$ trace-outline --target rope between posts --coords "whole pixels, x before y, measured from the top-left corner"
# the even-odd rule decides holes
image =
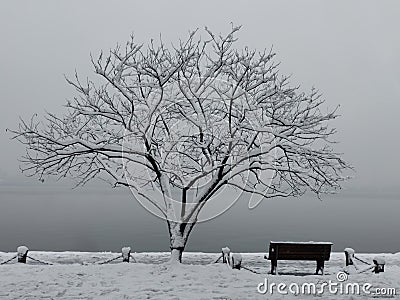
[[[354,256],[354,258],[365,264],[370,265],[371,265],[371,264],[359,258]]]
[[[242,268],[256,274],[260,274],[258,275],[263,274],[259,272],[251,269],[244,266],[241,266],[241,268]]]
[[[122,255],[119,256],[112,259],[110,259],[106,261],[98,263],[96,264],[100,264],[100,265],[109,263],[113,261],[123,257]]]
[[[371,270],[375,267],[373,266],[371,266],[363,270],[357,272],[357,274],[360,274]]]
[[[1,263],[0,264],[1,265],[3,265],[17,258],[17,255],[15,255],[15,256],[9,259],[8,260]]]
[[[221,254],[216,261],[213,261],[213,263],[218,263],[219,261],[223,256]]]
[[[99,262],[95,262],[91,264],[106,264],[121,258],[124,258],[124,255],[120,255],[116,257],[109,259],[105,261]],[[28,258],[39,263],[46,265],[53,265],[53,263],[47,262],[37,259],[25,254],[26,256],[26,258]],[[14,256],[6,260],[7,261],[0,262],[0,265],[3,265],[8,263],[12,261],[17,258],[18,258],[18,254]],[[132,260],[131,262],[137,263],[137,260],[135,259],[131,253],[129,253],[129,258],[133,259]],[[88,265],[89,264],[83,263],[81,264],[86,265]]]
[[[136,260],[130,253],[129,257],[136,263],[138,262]]]
[[[218,259],[215,261],[213,260],[212,264],[213,263],[215,264],[219,262],[222,257],[223,259],[223,255],[220,255]],[[226,263],[223,264],[227,265],[229,268],[230,266],[228,260]]]
[[[42,264],[49,265],[54,265],[51,263],[45,262],[31,257],[29,256],[26,257],[34,261],[38,262]]]
[[[249,268],[242,265],[241,268],[242,268],[256,274],[263,274],[259,272]],[[220,255],[217,260],[212,263],[218,263],[219,261],[219,260],[224,256]],[[227,266],[230,266],[228,265],[230,264],[226,263]]]

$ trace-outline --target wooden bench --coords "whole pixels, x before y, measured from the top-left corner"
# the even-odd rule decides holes
[[[275,242],[271,241],[269,248],[269,256],[268,258],[271,262],[271,274],[277,274],[277,260],[311,260],[317,262],[316,275],[321,271],[322,275],[324,271],[324,262],[329,260],[330,256],[332,243],[326,242]]]

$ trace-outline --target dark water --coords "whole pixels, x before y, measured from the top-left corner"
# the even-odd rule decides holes
[[[34,250],[62,251],[67,250],[92,251],[119,251],[122,246],[129,245],[136,251],[168,251],[169,247],[167,227],[164,221],[150,214],[131,196],[130,192],[122,189],[112,189],[107,186],[90,187],[71,190],[70,186],[35,183],[30,185],[16,185],[6,184],[0,185],[0,251],[15,251],[16,247],[23,244]],[[346,247],[352,247],[358,252],[400,252],[399,209],[399,201],[396,195],[375,195],[356,193],[343,193],[338,195],[325,197],[323,201],[305,196],[299,199],[278,199],[266,200],[254,210],[248,210],[246,199],[241,199],[229,210],[215,219],[200,224],[193,230],[187,247],[187,251],[219,252],[220,248],[227,245],[235,252],[264,252],[270,240],[312,241],[330,241],[334,243],[333,251],[341,251]]]

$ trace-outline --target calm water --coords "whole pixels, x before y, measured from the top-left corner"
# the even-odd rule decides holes
[[[0,251],[15,251],[16,247],[23,244],[34,250],[119,251],[123,245],[129,245],[136,251],[169,251],[168,234],[166,224],[146,211],[126,190],[112,189],[107,186],[91,187],[72,190],[69,186],[39,184],[35,182],[30,185],[16,185],[6,184],[0,185]],[[299,199],[279,199],[267,200],[254,210],[248,210],[246,199],[239,200],[231,209],[217,218],[197,225],[190,238],[187,250],[192,251],[218,252],[220,248],[227,245],[235,252],[264,252],[270,240],[315,241],[333,241],[333,251],[341,251],[346,247],[353,247],[358,252],[400,252],[399,215],[399,198],[395,195],[380,196],[376,195],[343,193],[335,196],[328,196],[321,201],[313,197],[303,197]]]

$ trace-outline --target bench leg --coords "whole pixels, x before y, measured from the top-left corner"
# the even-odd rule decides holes
[[[271,273],[272,275],[276,275],[277,267],[277,260],[271,260]]]
[[[317,260],[317,264],[316,273],[314,274],[318,275],[319,273],[319,271],[321,271],[321,275],[325,274],[324,273],[324,260]]]

